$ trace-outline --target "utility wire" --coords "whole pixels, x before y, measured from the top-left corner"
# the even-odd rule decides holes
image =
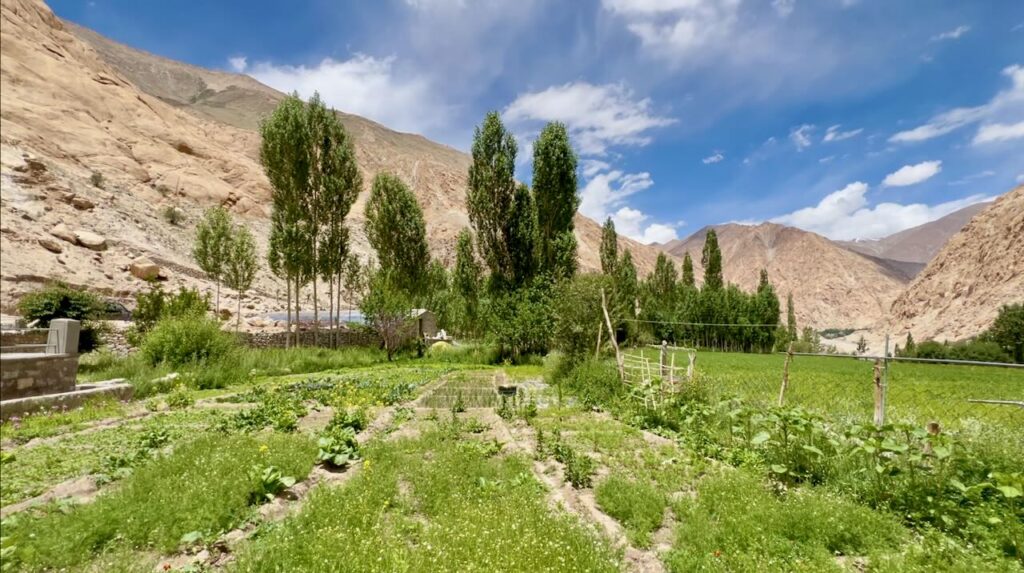
[[[662,321],[635,319],[631,319],[627,318],[622,320],[633,322],[656,324],[667,324],[693,326],[733,327],[777,327],[782,326],[779,324],[740,324],[718,323],[679,322],[669,321]]]

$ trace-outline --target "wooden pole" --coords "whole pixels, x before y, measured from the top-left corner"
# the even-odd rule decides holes
[[[884,410],[883,397],[882,374],[882,365],[880,359],[876,359],[874,363],[873,373],[874,387],[874,422],[876,426],[880,426],[884,425]]]
[[[689,363],[687,369],[687,379],[692,381],[695,369],[696,353],[695,349],[688,352]]]
[[[622,355],[621,355],[614,331],[607,308],[606,297],[603,287],[601,290],[602,302],[602,309],[606,324],[609,334],[609,338],[613,346],[615,353],[618,370],[620,378],[620,381],[625,382],[625,375]]]
[[[788,348],[783,370],[782,379],[778,400],[778,406],[781,407],[784,405],[784,398],[787,388],[788,390],[789,376],[789,369],[793,354],[793,343],[789,342]]]
[[[604,328],[599,320],[598,328],[598,332],[597,341],[595,352],[595,360],[600,358],[600,351],[602,339],[602,335]]]
[[[667,345],[667,341],[663,340],[660,347],[659,352],[659,357],[660,375],[663,380],[667,378],[666,373],[666,363]]]

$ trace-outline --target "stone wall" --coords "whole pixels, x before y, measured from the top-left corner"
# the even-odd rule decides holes
[[[7,353],[0,356],[0,399],[5,400],[74,391],[78,365],[78,355],[56,354],[37,354]]]
[[[239,336],[242,343],[253,348],[286,348],[287,333],[283,331],[274,332],[240,332]],[[376,347],[380,345],[379,338],[373,333],[357,331],[343,331],[338,334],[338,347],[357,346],[363,346]],[[300,331],[299,335],[300,345],[310,347],[314,346],[331,347],[332,343],[330,332],[322,331],[319,336],[319,345],[314,345],[314,333],[310,331]]]

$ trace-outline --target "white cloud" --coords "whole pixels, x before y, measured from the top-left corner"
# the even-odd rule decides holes
[[[643,146],[651,141],[648,131],[673,124],[675,119],[659,116],[651,110],[651,100],[646,98],[636,98],[631,90],[622,84],[595,85],[585,82],[574,82],[558,86],[552,86],[542,91],[520,94],[503,112],[503,117],[510,123],[561,121],[565,123],[582,154],[603,155],[609,146],[618,145]]]
[[[247,58],[244,56],[239,56],[237,57],[232,57],[228,59],[229,64],[232,70],[236,72],[241,73],[245,71],[247,67]]]
[[[817,233],[834,240],[871,239],[884,237],[908,228],[929,222],[972,204],[992,199],[982,195],[975,195],[934,205],[916,204],[881,203],[869,208],[866,196],[868,185],[862,182],[855,182],[826,196],[815,206],[806,208],[772,219],[773,222],[789,225]]]
[[[1010,79],[1012,86],[997,93],[988,103],[974,107],[959,107],[934,116],[926,123],[912,129],[899,132],[888,138],[891,143],[909,143],[929,140],[952,132],[965,126],[985,121],[994,122],[1000,119],[1019,120],[1024,113],[1024,66],[1012,65],[1003,69],[1002,73]],[[985,143],[984,139],[974,143]],[[984,130],[983,126],[978,135]]]
[[[603,171],[607,171],[611,169],[611,165],[607,162],[595,159],[583,159],[581,162],[582,167],[581,168],[584,178],[589,179]]]
[[[957,180],[949,182],[950,186],[964,185],[980,179],[991,177],[996,175],[996,172],[992,170],[985,170],[977,173],[967,175]]]
[[[308,98],[317,90],[327,104],[345,112],[364,116],[395,130],[424,133],[435,127],[445,125],[449,109],[437,99],[429,82],[420,76],[403,74],[396,70],[394,57],[380,59],[358,53],[353,58],[342,61],[327,57],[311,68],[306,66],[277,65],[267,62],[259,62],[248,66],[247,73],[259,81],[284,92],[297,91],[301,97]]]
[[[932,38],[933,41],[954,40],[958,39],[969,31],[971,27],[967,25],[961,25],[951,30],[938,34]]]
[[[712,164],[720,162],[724,160],[725,156],[720,152],[716,152],[710,156],[706,157],[702,159],[702,163],[707,164]]]
[[[837,124],[829,127],[822,139],[823,142],[836,142],[841,141],[855,137],[863,132],[863,128],[845,131],[840,131],[841,125]]]
[[[644,224],[651,218],[638,210],[627,207],[622,207],[611,216],[617,232],[645,244],[657,242],[664,243],[678,238],[676,228],[670,225],[658,223]]]
[[[795,8],[796,0],[772,0],[772,6],[778,15],[784,18],[789,16]]]
[[[819,164],[824,164],[832,162],[837,157],[834,155],[829,155],[831,156],[826,156],[818,159]]]
[[[796,147],[799,152],[812,145],[811,134],[814,129],[814,125],[810,124],[804,124],[791,130],[789,136],[790,139]]]
[[[1017,175],[1016,180],[1017,183],[1024,183],[1024,173]]]
[[[939,160],[922,162],[914,165],[906,165],[894,172],[887,175],[883,181],[882,185],[888,187],[899,187],[912,185],[920,183],[932,177],[940,172],[942,162]]]
[[[621,206],[626,198],[634,194],[647,189],[653,185],[653,181],[648,172],[626,174],[619,170],[613,170],[597,174],[587,182],[581,192],[581,202],[579,210],[582,214],[598,221],[603,221],[614,210]]]
[[[640,39],[645,48],[670,57],[678,58],[729,37],[736,22],[740,0],[602,0],[603,7],[623,19],[628,30]]]
[[[1024,121],[1013,124],[1009,124],[994,123],[981,126],[972,141],[974,145],[987,143],[1007,141],[1024,137]]]

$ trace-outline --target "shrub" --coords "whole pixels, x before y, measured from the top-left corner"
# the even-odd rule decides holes
[[[193,405],[195,401],[188,389],[183,385],[179,385],[167,398],[166,402],[170,409],[185,409]]]
[[[144,335],[149,332],[158,321],[164,318],[201,317],[209,310],[209,296],[200,294],[198,290],[181,287],[176,294],[167,294],[159,283],[154,282],[148,291],[136,293],[136,307],[133,313],[133,324],[128,334],[129,342],[135,345],[140,344]]]
[[[221,331],[219,325],[216,321],[198,317],[184,317],[162,319],[146,337],[141,348],[142,354],[151,365],[165,363],[172,366],[183,366],[191,363],[210,362],[223,358],[236,347],[234,339],[230,334]]]
[[[564,367],[556,365],[553,372],[549,375],[549,383],[559,385],[577,396],[586,406],[609,405],[622,395],[624,388],[612,363],[606,360],[599,360],[589,359],[570,367],[565,373],[560,372]]]
[[[23,296],[17,304],[18,312],[28,321],[38,320],[40,328],[47,328],[53,319],[72,319],[82,322],[79,340],[79,351],[85,353],[97,348],[103,344],[103,334],[108,330],[103,323],[96,320],[104,307],[100,298],[90,292],[72,288],[63,282],[55,282]]]
[[[93,171],[90,176],[90,181],[93,186],[97,188],[103,189],[105,185],[105,179],[102,173],[98,171]]]
[[[184,212],[173,206],[166,206],[162,209],[161,214],[165,221],[174,226],[177,226],[185,220]]]

